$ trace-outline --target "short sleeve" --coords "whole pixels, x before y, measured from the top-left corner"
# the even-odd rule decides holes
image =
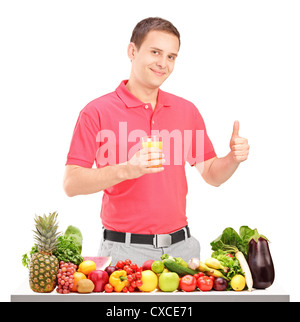
[[[97,150],[99,147],[99,142],[97,142],[97,136],[100,130],[100,124],[99,117],[90,113],[89,114],[84,108],[80,113],[76,123],[71,141],[69,152],[67,158],[66,165],[76,165],[88,168],[92,168],[95,161]]]
[[[192,135],[192,140],[190,145],[190,149],[188,155],[187,160],[191,166],[193,166],[200,162],[202,162],[212,158],[216,156],[216,154],[212,143],[207,133],[205,124],[203,119],[200,113],[195,106],[194,113],[194,121],[193,119],[194,125]]]

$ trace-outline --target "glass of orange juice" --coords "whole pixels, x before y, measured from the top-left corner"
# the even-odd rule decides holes
[[[161,152],[163,148],[163,144],[162,137],[158,135],[150,135],[152,136],[148,136],[142,137],[142,147],[145,148],[157,148],[161,150]],[[157,165],[155,166],[151,166],[154,167],[160,167],[163,165]]]

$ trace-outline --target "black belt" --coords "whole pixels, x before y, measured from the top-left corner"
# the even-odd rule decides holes
[[[154,235],[148,234],[130,234],[130,243],[137,244],[147,244],[152,245],[156,248],[163,247],[167,247],[171,245],[179,242],[185,240],[185,232],[184,228],[186,228],[188,238],[191,237],[190,231],[188,226],[186,226],[180,230],[173,233],[167,234],[158,234]],[[121,242],[125,243],[126,233],[108,230],[104,228],[104,240],[108,240],[116,242]]]

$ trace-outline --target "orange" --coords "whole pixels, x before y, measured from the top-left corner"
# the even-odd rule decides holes
[[[94,261],[90,260],[85,260],[87,261],[84,261],[80,264],[78,268],[78,272],[82,272],[83,274],[87,275],[91,272],[95,270],[96,270],[96,263]]]
[[[75,272],[73,276],[74,276],[74,280],[73,287],[71,290],[71,292],[76,292],[77,290],[77,284],[79,280],[85,279],[87,278],[86,275],[80,272]]]

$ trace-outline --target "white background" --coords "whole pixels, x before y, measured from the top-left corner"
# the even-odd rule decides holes
[[[276,282],[290,293],[292,301],[300,301],[297,292],[299,260],[299,129],[300,47],[299,43],[300,23],[300,7],[298,1],[241,1],[156,1],[28,1],[1,1],[0,10],[1,49],[0,71],[1,107],[0,129],[1,133],[1,244],[1,273],[0,300],[9,302],[11,293],[27,278],[28,272],[21,264],[21,256],[32,248],[34,215],[58,211],[60,228],[63,232],[70,223],[80,228],[84,236],[83,255],[96,255],[99,244],[101,223],[99,217],[102,193],[68,198],[62,188],[64,166],[73,130],[80,110],[91,100],[114,90],[122,80],[129,77],[130,63],[126,52],[132,30],[138,21],[150,16],[159,16],[172,21],[181,33],[182,44],[173,75],[167,80],[162,89],[186,98],[197,105],[205,121],[209,135],[219,156],[225,156],[229,151],[229,145],[234,119],[240,120],[240,135],[248,138],[251,147],[248,161],[244,162],[230,180],[219,188],[209,187],[193,167],[187,166],[189,188],[187,213],[192,232],[201,242],[203,259],[211,255],[210,243],[229,225],[237,230],[242,224],[255,228],[271,240],[270,247],[276,271]]]

